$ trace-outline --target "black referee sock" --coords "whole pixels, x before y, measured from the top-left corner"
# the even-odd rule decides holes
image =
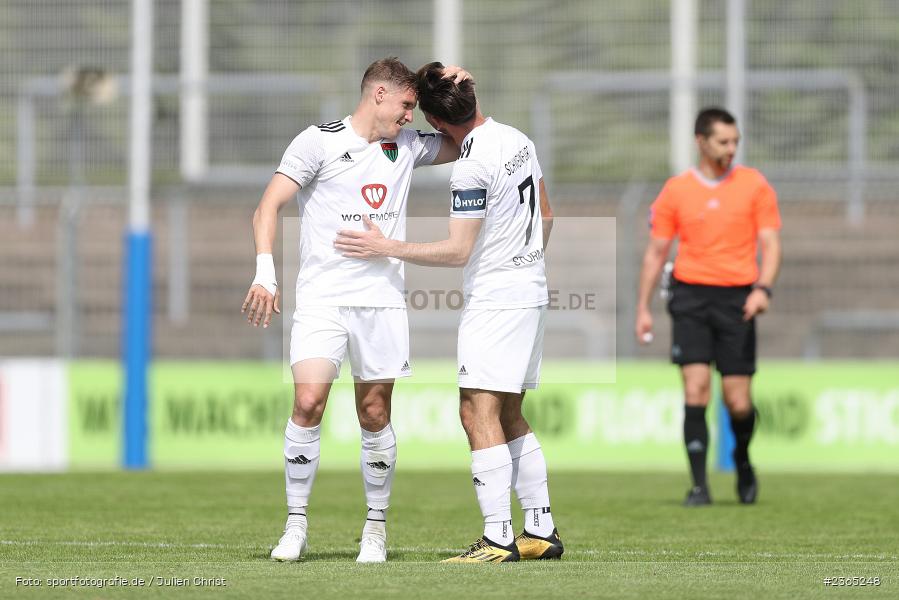
[[[731,416],[731,428],[734,434],[736,443],[734,453],[734,460],[738,469],[749,467],[749,462],[748,449],[754,430],[756,419],[756,409],[753,407],[749,415],[741,420],[737,420],[735,417]]]
[[[684,440],[690,464],[694,487],[707,487],[706,472],[706,461],[708,442],[708,430],[705,415],[705,406],[685,406],[684,433]]]

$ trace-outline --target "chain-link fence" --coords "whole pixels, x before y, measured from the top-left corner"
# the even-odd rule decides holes
[[[205,125],[206,174],[188,186],[182,173],[182,76],[183,1],[157,0],[155,28],[156,101],[153,128],[155,259],[155,344],[159,355],[223,358],[273,356],[281,341],[246,335],[235,312],[251,275],[253,250],[249,219],[266,180],[288,142],[302,127],[349,114],[356,103],[361,72],[373,59],[395,54],[413,68],[434,58],[434,3],[409,0],[266,2],[259,0],[209,0]],[[771,313],[761,321],[767,355],[894,356],[899,350],[892,264],[899,260],[899,205],[894,188],[899,150],[899,4],[882,0],[746,0],[747,90],[744,121],[745,163],[762,168],[779,190],[784,216],[784,266]],[[0,355],[114,356],[119,350],[121,262],[127,174],[130,3],[122,0],[6,0],[0,12]],[[669,172],[669,89],[666,79],[671,63],[671,3],[645,0],[620,3],[585,0],[462,0],[458,58],[474,74],[484,111],[533,135],[545,164],[557,215],[618,216],[618,353],[633,351],[628,336],[648,204]],[[724,102],[727,2],[697,0],[697,104]],[[442,215],[443,179],[424,177],[416,189],[427,197],[411,214]],[[849,222],[846,207],[852,197],[864,203],[864,219]],[[664,338],[649,352],[663,355]]]

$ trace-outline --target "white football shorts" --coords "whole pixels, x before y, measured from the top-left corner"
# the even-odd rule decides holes
[[[409,328],[406,308],[373,307],[305,306],[296,308],[291,333],[290,356],[291,366],[303,360],[313,358],[325,358],[331,360],[339,374],[342,362],[349,353],[352,377],[365,381],[408,377],[412,373],[409,361]]]
[[[542,355],[546,309],[546,305],[538,307],[507,309],[463,309],[459,328],[457,365],[459,387],[520,394],[523,389],[535,389],[538,385]]]

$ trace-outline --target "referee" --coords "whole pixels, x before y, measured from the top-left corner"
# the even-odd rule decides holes
[[[779,231],[781,223],[775,192],[759,171],[733,163],[740,137],[734,117],[722,108],[705,108],[698,114],[694,128],[700,158],[697,166],[669,179],[651,207],[650,220],[651,232],[641,271],[635,331],[640,343],[651,341],[653,321],[649,307],[654,288],[675,236],[679,241],[667,307],[672,319],[671,361],[681,367],[685,396],[684,439],[693,482],[684,504],[691,507],[712,504],[706,474],[708,435],[705,413],[710,397],[711,362],[722,376],[723,395],[736,441],[734,459],[737,466],[737,493],[741,504],[755,503],[759,487],[747,453],[757,417],[750,393],[752,375],[756,368],[756,342],[755,317],[768,309],[781,258]],[[760,266],[756,257],[761,248]]]

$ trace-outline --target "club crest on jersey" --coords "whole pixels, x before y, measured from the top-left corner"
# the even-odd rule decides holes
[[[387,189],[385,185],[379,184],[367,184],[361,188],[361,194],[366,203],[374,209],[378,209],[383,203],[387,195]]]
[[[382,142],[381,145],[382,150],[385,155],[391,162],[395,162],[398,156],[398,147],[396,143],[390,142]]]

